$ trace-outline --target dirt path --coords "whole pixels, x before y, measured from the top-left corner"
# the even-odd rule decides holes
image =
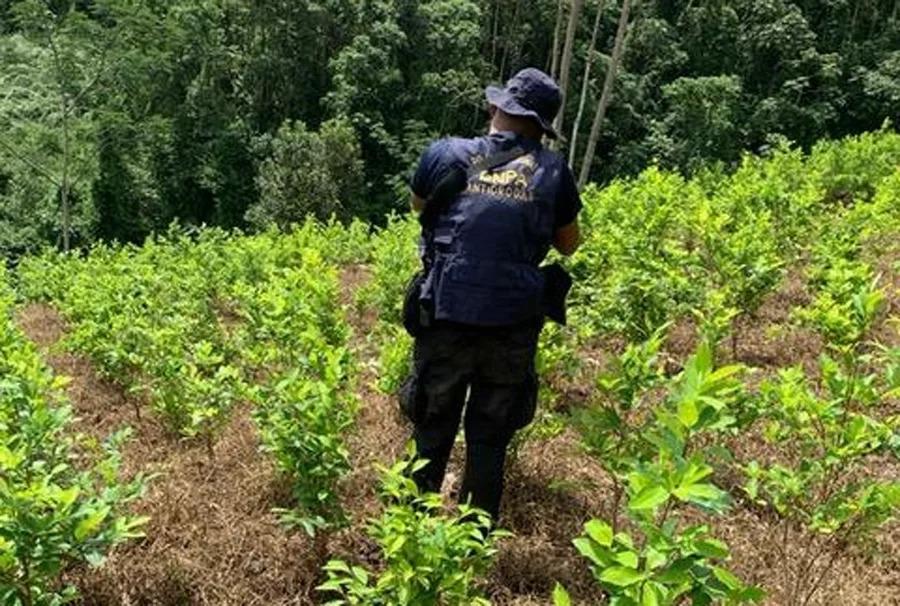
[[[390,464],[401,457],[410,435],[409,428],[399,413],[393,400],[377,388],[378,371],[376,363],[378,355],[372,333],[378,320],[375,312],[358,310],[355,301],[355,292],[372,277],[367,267],[354,265],[343,269],[340,276],[342,304],[352,330],[350,348],[358,364],[358,373],[355,378],[356,394],[359,407],[355,425],[348,438],[352,469],[342,483],[341,490],[344,508],[352,517],[350,526],[336,535],[329,546],[335,555],[348,560],[368,562],[377,560],[378,547],[366,537],[365,528],[368,520],[381,514],[378,496],[379,477],[373,466],[377,463]]]

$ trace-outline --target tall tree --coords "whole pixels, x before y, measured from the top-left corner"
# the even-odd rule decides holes
[[[345,118],[356,133],[364,163],[366,193],[343,208],[377,222],[407,194],[408,172],[427,141],[445,134],[473,135],[484,128],[482,85],[527,65],[542,65],[558,79],[568,98],[559,122],[570,139],[568,156],[575,170],[602,181],[639,171],[654,159],[687,171],[715,159],[729,164],[779,134],[806,148],[822,137],[837,137],[877,128],[896,113],[900,91],[900,32],[897,0],[733,0],[646,2],[615,53],[610,18],[618,18],[622,2],[593,14],[599,0],[320,0],[309,3],[290,0],[0,0],[0,250],[13,255],[46,243],[78,245],[95,237],[137,241],[178,217],[185,223],[245,226],[246,209],[260,202],[258,171],[268,159],[264,143],[287,122],[302,122],[319,135],[326,120]],[[144,29],[136,28],[140,15],[148,15]]]
[[[572,62],[575,40],[577,35],[578,25],[584,0],[572,0],[568,23],[566,31],[566,37],[560,66],[559,83],[563,98],[563,104],[554,122],[554,128],[558,133],[562,133],[564,126],[564,117],[569,84],[569,79]]]
[[[553,40],[550,59],[550,75],[554,78],[558,77],[560,54],[560,45],[563,20],[565,15],[564,11],[566,0],[558,0],[557,5],[556,18],[553,33]]]
[[[619,20],[613,50],[608,67],[600,100],[598,104],[580,171],[578,182],[579,187],[583,187],[587,184],[594,155],[601,131],[602,124],[612,97],[612,93],[625,45],[625,38],[627,33],[632,0],[623,0],[623,3]]]
[[[605,0],[599,0],[589,46],[585,59],[585,64],[581,90],[578,108],[569,143],[569,155],[568,159],[570,166],[574,166],[577,147],[577,140],[582,120],[591,81],[591,70],[593,65],[597,39],[605,6]]]
[[[132,56],[128,51],[134,42],[128,33],[143,14],[141,10],[115,0],[87,3],[72,0],[52,2],[25,0],[12,6],[15,23],[20,33],[19,47],[32,49],[18,56],[18,62],[29,56],[34,60],[26,65],[18,64],[14,54],[7,66],[7,76],[18,79],[18,87],[45,91],[38,104],[25,113],[14,107],[0,119],[5,125],[5,139],[0,145],[6,152],[50,184],[53,198],[59,202],[62,246],[67,252],[71,246],[73,192],[93,175],[96,169],[95,131],[92,111],[99,107],[100,92],[109,92],[114,85],[116,74],[125,69]],[[30,143],[30,149],[20,147],[23,141]],[[26,72],[29,80],[22,80]]]

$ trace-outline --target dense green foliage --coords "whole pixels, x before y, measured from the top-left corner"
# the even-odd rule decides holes
[[[303,219],[302,213],[363,217],[381,222],[386,211],[402,209],[407,194],[404,179],[427,140],[443,134],[471,135],[484,125],[482,88],[527,65],[550,67],[557,13],[557,0],[322,0],[314,1],[182,0],[143,3],[129,0],[8,0],[0,4],[0,250],[5,257],[63,241],[68,224],[75,246],[100,238],[139,243],[151,231],[163,232],[172,220],[232,227]],[[650,0],[635,5],[622,65],[594,164],[595,181],[637,173],[655,161],[664,167],[692,170],[709,160],[736,165],[743,150],[760,150],[785,137],[806,148],[818,140],[878,128],[900,103],[900,39],[896,1],[736,0],[704,3]],[[594,15],[603,6],[594,68],[587,93],[589,115],[598,100],[620,3],[587,1],[576,27],[565,124],[573,124]]]
[[[895,412],[895,347],[881,344],[873,329],[884,320],[884,302],[891,293],[880,287],[872,264],[896,256],[900,219],[897,183],[900,137],[883,133],[816,146],[808,158],[784,148],[765,158],[748,157],[731,177],[708,171],[689,181],[652,169],[631,182],[618,182],[596,194],[588,208],[590,239],[575,258],[580,335],[586,344],[603,332],[625,335],[630,344],[597,380],[597,396],[575,416],[585,446],[612,475],[616,499],[607,521],[592,521],[575,545],[591,564],[599,582],[617,604],[675,604],[683,594],[700,603],[757,600],[763,594],[745,586],[715,559],[728,557],[727,545],[709,538],[709,527],[674,523],[690,503],[721,515],[731,498],[711,481],[717,472],[743,478],[740,485],[750,502],[774,512],[784,533],[775,546],[786,559],[790,547],[797,549],[789,566],[791,586],[781,594],[787,603],[808,604],[844,550],[868,539],[900,512],[900,483],[878,477],[876,457],[899,455],[900,419]],[[784,267],[804,267],[812,301],[792,311],[794,330],[813,329],[825,342],[818,376],[801,367],[784,368],[748,393],[739,379],[742,365],[717,366],[716,358],[725,357],[720,341],[780,283]],[[693,315],[700,347],[674,379],[667,379],[659,354],[670,326]],[[762,461],[730,451],[728,435],[761,434],[772,449]],[[644,539],[617,530],[623,513]]]
[[[232,301],[244,322],[238,334],[241,349],[255,371],[258,387],[253,391],[254,413],[264,446],[274,456],[278,469],[292,480],[293,496],[301,507],[300,514],[285,511],[284,521],[304,527],[308,533],[343,521],[344,516],[334,490],[335,482],[349,470],[348,453],[343,440],[344,431],[352,424],[355,408],[347,392],[351,359],[347,348],[348,328],[338,303],[338,283],[334,267],[325,262],[316,250],[301,249],[299,259],[281,257],[288,251],[275,249],[275,254],[267,259],[262,247],[272,243],[256,242],[247,247],[249,254],[237,261],[237,267],[250,267],[256,262],[268,274],[258,285],[240,280],[230,286]]]
[[[868,539],[900,512],[900,482],[881,480],[872,466],[879,456],[898,456],[900,417],[896,416],[897,350],[878,342],[872,330],[885,322],[884,302],[891,293],[880,285],[873,264],[897,255],[900,229],[900,136],[885,131],[838,141],[818,143],[809,155],[785,146],[762,157],[747,156],[733,174],[707,169],[691,179],[655,168],[586,193],[585,243],[568,263],[577,278],[572,297],[571,327],[546,326],[539,354],[544,409],[562,398],[567,384],[593,382],[596,388],[568,420],[581,432],[584,447],[605,468],[613,483],[613,505],[602,520],[592,520],[575,544],[614,604],[676,604],[687,596],[697,603],[758,601],[763,594],[728,571],[729,546],[714,537],[717,517],[744,503],[735,494],[776,515],[799,554],[790,570],[792,586],[782,594],[793,603],[808,603],[843,550]],[[785,368],[750,390],[746,366],[736,363],[738,324],[753,321],[760,304],[782,284],[788,268],[805,270],[811,302],[792,311],[790,330],[814,329],[826,343],[819,381],[802,368]],[[410,345],[398,324],[403,281],[417,265],[410,245],[401,253],[402,241],[412,242],[415,223],[397,221],[374,235],[372,280],[359,301],[378,310],[380,323],[373,335],[382,345],[381,387],[397,389]],[[699,348],[688,360],[674,360],[679,371],[668,371],[663,349],[673,324],[691,325]],[[730,439],[759,432],[777,455],[774,460],[742,459],[728,448]],[[584,366],[594,347],[612,338],[624,339],[624,347],[596,374]],[[567,604],[566,588],[557,588],[556,603]],[[741,478],[736,485],[719,486],[722,477]],[[704,511],[704,524],[691,509]]]
[[[241,400],[250,400],[263,444],[290,483],[297,508],[284,512],[285,521],[305,527],[310,533],[343,520],[333,487],[349,465],[342,435],[352,421],[354,408],[348,390],[352,362],[345,344],[349,334],[338,300],[334,260],[356,259],[364,232],[335,223],[327,225],[309,222],[288,236],[272,231],[251,237],[234,237],[215,229],[191,235],[173,227],[167,236],[149,240],[142,248],[95,246],[84,259],[52,253],[24,260],[19,268],[20,288],[27,297],[52,301],[71,324],[68,346],[89,356],[101,371],[136,394],[144,395],[173,433],[205,439],[212,457],[215,439]]]
[[[12,606],[47,606],[65,603],[77,595],[75,588],[58,586],[57,577],[66,565],[83,560],[95,566],[102,564],[108,550],[120,542],[139,536],[146,519],[127,515],[124,506],[142,495],[146,480],[140,476],[127,483],[119,479],[120,457],[117,449],[127,437],[127,432],[112,436],[103,444],[92,443],[71,434],[72,412],[62,393],[64,381],[51,375],[35,348],[13,324],[14,298],[4,271],[0,268],[0,602]]]
[[[659,326],[693,312],[709,323],[718,315],[752,315],[763,297],[779,283],[784,269],[817,234],[825,217],[840,223],[858,217],[865,229],[895,233],[898,204],[891,189],[900,153],[900,137],[890,133],[873,133],[839,142],[827,142],[816,145],[806,160],[800,151],[780,147],[765,157],[747,156],[733,175],[707,170],[692,179],[651,168],[632,180],[617,180],[603,190],[588,190],[584,223],[587,242],[572,260],[576,277],[574,323],[585,336],[614,332],[639,340],[647,339]],[[851,213],[841,212],[844,205],[858,209]],[[854,247],[862,246],[857,237]]]
[[[439,494],[421,494],[411,478],[412,473],[423,466],[424,462],[414,461],[411,452],[409,460],[399,462],[390,468],[382,468],[381,497],[386,507],[381,518],[370,523],[370,533],[381,548],[387,569],[375,575],[361,567],[352,566],[341,560],[330,561],[324,568],[330,579],[318,588],[327,594],[342,596],[326,603],[330,606],[429,606],[435,604],[450,606],[485,606],[491,604],[476,586],[478,579],[486,573],[497,550],[495,541],[509,534],[498,530],[489,531],[490,519],[486,513],[463,505],[458,513],[451,516],[440,515],[444,504]]]
[[[572,545],[612,605],[758,602],[768,590],[789,603],[806,604],[817,595],[835,562],[900,515],[900,482],[879,475],[878,460],[900,456],[900,355],[896,347],[893,274],[900,245],[900,135],[881,131],[814,146],[809,154],[782,144],[762,156],[746,156],[733,172],[704,168],[691,178],[656,167],[585,193],[583,247],[567,262],[576,277],[569,327],[546,326],[540,347],[541,415],[515,446],[571,428],[612,487],[612,496]],[[256,235],[180,228],[136,246],[96,245],[83,255],[52,253],[23,258],[17,270],[20,295],[55,303],[71,325],[68,346],[90,355],[100,370],[144,396],[177,436],[206,438],[212,457],[216,437],[238,406],[250,407],[263,447],[289,483],[295,503],[282,519],[321,537],[347,520],[337,488],[350,463],[345,437],[356,416],[348,314],[360,314],[362,351],[380,351],[379,388],[394,393],[409,367],[410,340],[399,325],[403,286],[417,265],[415,219],[394,216],[382,227],[309,220],[283,234],[273,229]],[[444,513],[439,495],[419,495],[407,476],[416,463],[404,462],[383,471],[383,515],[370,523],[371,535],[381,549],[382,568],[335,560],[326,566],[324,591],[339,604],[463,604],[483,601],[481,582],[501,535],[484,538],[480,514]],[[822,343],[822,357],[791,368],[741,358],[740,334],[788,277],[801,283],[807,299],[784,313],[778,331],[811,335]],[[791,587],[757,588],[734,572],[741,567],[717,525],[735,510],[772,521]],[[690,333],[691,347],[678,354],[667,348],[676,327]],[[350,266],[344,277],[369,276],[354,294],[341,289],[338,268]],[[766,444],[765,456],[733,446],[743,439]],[[553,592],[557,605],[572,602],[562,584]],[[575,397],[566,390],[574,384],[588,387]]]

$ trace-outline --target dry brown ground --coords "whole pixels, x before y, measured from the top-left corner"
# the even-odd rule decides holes
[[[202,447],[187,445],[162,431],[148,411],[137,420],[133,402],[113,385],[100,379],[84,359],[53,348],[66,329],[54,309],[31,305],[19,318],[27,334],[46,350],[55,371],[73,378],[68,392],[80,418],[78,430],[101,436],[125,424],[135,428],[135,437],[125,451],[126,471],[161,472],[138,510],[153,517],[145,539],[118,550],[101,571],[71,570],[66,577],[80,587],[86,604],[312,604],[320,601],[313,588],[319,579],[309,543],[302,536],[285,533],[269,510],[283,498],[271,467],[258,449],[258,440],[246,410],[240,410],[217,444],[211,461]],[[505,541],[486,586],[495,604],[516,606],[547,605],[554,582],[564,582],[578,604],[603,604],[603,598],[571,543],[586,520],[606,514],[611,504],[610,481],[597,462],[580,451],[575,434],[569,429],[553,439],[526,443],[508,479],[503,522],[516,536]],[[401,454],[409,433],[392,400],[374,389],[376,350],[368,337],[376,321],[371,315],[356,316],[350,293],[369,276],[365,268],[355,267],[343,271],[344,301],[354,327],[353,348],[361,363],[357,384],[361,405],[356,429],[349,439],[354,468],[341,487],[344,503],[353,516],[351,526],[330,539],[329,553],[362,562],[377,563],[378,549],[364,534],[366,519],[378,514],[377,477],[370,466],[376,461],[389,462]],[[764,585],[770,593],[765,604],[785,604],[785,591],[796,554],[794,541],[782,549],[781,528],[768,513],[738,506],[730,515],[709,521],[733,550],[732,566],[743,578]],[[767,300],[755,317],[740,323],[737,360],[759,367],[761,376],[780,366],[799,363],[812,370],[822,344],[803,329],[784,328],[791,307],[806,300],[801,275],[791,275],[782,289]],[[894,524],[879,534],[877,554],[857,552],[838,561],[812,605],[900,606],[900,525]],[[690,326],[675,326],[667,349],[673,359],[687,354],[694,344]],[[877,461],[881,478],[900,478],[897,458]],[[454,452],[446,490],[452,493],[457,482],[462,455]],[[749,436],[734,445],[741,451],[764,453],[765,446]],[[589,391],[579,390],[575,399],[590,397]],[[891,304],[898,310],[895,292]]]
[[[148,410],[138,419],[133,401],[115,385],[100,378],[83,357],[58,351],[54,346],[65,331],[64,323],[53,308],[32,304],[19,317],[21,327],[47,354],[54,372],[72,378],[67,391],[78,418],[76,430],[101,438],[124,426],[133,427],[134,435],[123,451],[125,473],[159,474],[135,512],[152,517],[145,538],[118,549],[100,570],[76,569],[68,572],[66,580],[79,586],[85,605],[140,604],[152,605],[219,604],[250,605],[311,604],[315,575],[309,544],[301,536],[285,534],[271,510],[282,498],[268,457],[259,452],[256,433],[246,408],[239,410],[216,444],[211,460],[203,445],[189,444],[165,432]]]

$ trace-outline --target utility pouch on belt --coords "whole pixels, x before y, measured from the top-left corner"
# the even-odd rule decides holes
[[[554,263],[540,268],[545,281],[543,304],[544,315],[551,320],[561,325],[566,326],[566,299],[573,283],[571,276],[560,264]]]

